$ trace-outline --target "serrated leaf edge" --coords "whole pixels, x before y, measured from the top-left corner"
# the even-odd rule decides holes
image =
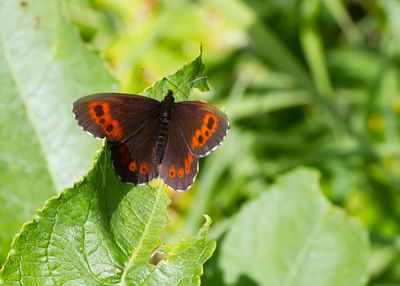
[[[210,225],[212,224],[212,220],[208,215],[204,214],[205,222],[198,231],[196,235],[192,236],[187,236],[183,238],[176,243],[165,245],[160,246],[156,251],[169,255],[167,259],[160,262],[157,266],[153,266],[151,272],[155,271],[160,264],[168,265],[170,261],[171,257],[176,256],[190,248],[194,245],[197,241],[202,240],[206,241]],[[203,267],[204,263],[207,259],[197,267],[197,272],[194,273],[191,280],[196,277],[198,281],[197,285],[200,285],[200,278],[204,273]],[[202,255],[208,249],[211,257],[214,252],[216,248],[217,242],[214,240],[208,240],[209,245],[203,250]],[[189,246],[181,252],[175,252],[171,253],[175,248],[182,244],[187,242],[191,242]],[[201,255],[198,257],[203,257]]]
[[[175,72],[163,77],[159,80],[149,87],[145,88],[141,93],[138,94],[143,95],[144,95],[156,87],[156,85],[164,82],[165,81],[170,83],[172,82],[168,79],[178,74],[189,66],[199,61],[201,62],[201,65],[205,67],[204,63],[202,61],[202,56],[203,52],[202,43],[200,46],[200,51],[197,57],[190,61],[186,63],[176,71]],[[208,91],[210,90],[207,82],[207,76],[206,79],[205,84],[206,88],[205,89],[200,91]],[[171,83],[176,87],[179,91],[179,87],[174,84],[176,83]],[[190,98],[190,94],[188,94],[188,99]],[[193,87],[190,88],[193,89]]]

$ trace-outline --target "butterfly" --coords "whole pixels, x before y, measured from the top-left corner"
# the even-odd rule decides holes
[[[105,137],[110,146],[111,154],[114,170],[123,182],[139,185],[150,182],[154,178],[160,176],[169,187],[177,191],[187,191],[193,184],[198,172],[198,158],[206,156],[218,147],[224,139],[229,128],[229,122],[225,114],[212,105],[198,101],[184,101],[175,103],[173,92],[169,89],[167,94],[161,102],[151,98],[137,95],[118,93],[102,93],[90,95],[79,99],[73,103],[73,112],[78,123],[83,129],[99,139]]]

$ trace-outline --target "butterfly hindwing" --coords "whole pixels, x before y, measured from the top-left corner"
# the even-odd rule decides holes
[[[142,129],[123,143],[117,144],[111,146],[111,156],[116,173],[118,174],[122,181],[136,185],[146,183],[158,176],[158,165],[155,158],[155,147],[160,123],[158,116],[155,116],[148,118]]]
[[[160,166],[160,176],[168,186],[177,191],[185,191],[192,186],[198,171],[198,160],[192,153],[186,143],[179,126],[176,117],[172,116],[169,127],[168,140],[163,160]]]
[[[174,113],[185,140],[192,153],[197,157],[203,157],[207,155],[220,145],[226,136],[229,125],[226,115],[214,106],[202,102],[194,101],[184,101],[176,104],[174,111]]]
[[[90,133],[95,137],[102,138],[106,137],[109,142],[122,142],[133,136],[143,128],[143,125],[147,120],[160,112],[160,102],[146,97],[134,95],[115,93],[106,93],[90,95],[77,100],[73,105],[73,112],[78,123],[84,130]]]

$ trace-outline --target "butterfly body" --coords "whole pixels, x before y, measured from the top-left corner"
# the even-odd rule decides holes
[[[174,105],[174,98],[171,91],[167,95],[161,103],[161,112],[159,132],[156,145],[156,163],[161,164],[164,154],[168,140],[168,132]]]
[[[186,101],[175,103],[172,90],[167,93],[162,102],[153,99],[135,95],[112,93],[96,94],[84,97],[76,101],[73,106],[73,111],[78,124],[86,131],[99,138],[106,138],[110,145],[111,155],[114,168],[122,181],[136,185],[147,183],[157,176],[161,177],[168,186],[175,190],[184,191],[191,187],[198,172],[198,158],[206,156],[221,144],[226,135],[229,125],[227,118],[219,109],[206,103],[195,101]]]

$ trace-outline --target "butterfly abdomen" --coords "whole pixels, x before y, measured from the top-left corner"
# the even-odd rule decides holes
[[[159,134],[158,135],[156,145],[156,160],[158,164],[161,164],[165,151],[168,141],[169,127],[174,104],[174,98],[171,91],[169,90],[167,95],[164,99],[161,104],[161,110]]]
[[[156,146],[156,160],[158,164],[161,164],[165,151],[168,141],[169,121],[168,119],[161,118],[161,120],[159,132],[157,139]]]

